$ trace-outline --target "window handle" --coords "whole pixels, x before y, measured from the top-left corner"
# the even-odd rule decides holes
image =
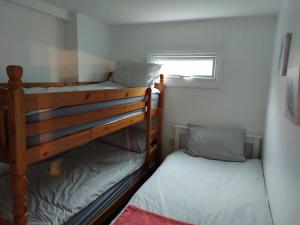
[[[179,75],[180,78],[192,78],[192,76],[184,75]]]

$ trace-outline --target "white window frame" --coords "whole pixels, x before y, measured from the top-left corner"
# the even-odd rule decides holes
[[[223,68],[224,52],[223,48],[214,48],[212,49],[186,50],[172,51],[174,50],[149,50],[147,53],[147,59],[149,63],[157,63],[157,57],[171,58],[177,56],[185,56],[198,58],[203,57],[203,58],[208,57],[215,57],[215,61],[214,76],[213,78],[209,77],[189,77],[185,76],[171,77],[165,77],[165,81],[167,86],[182,87],[187,87],[210,88],[219,88],[221,87],[223,72]]]

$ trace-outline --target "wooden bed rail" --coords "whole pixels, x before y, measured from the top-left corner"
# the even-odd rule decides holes
[[[136,110],[145,109],[145,101],[140,102],[130,103],[128,104],[96,110],[97,111],[91,111],[79,114],[55,118],[53,119],[44,120],[32,123],[28,123],[26,126],[26,136],[29,137],[49,132],[78,125],[99,120],[112,116],[114,116],[129,112]]]
[[[38,110],[49,109],[53,108],[69,106],[74,105],[79,105],[113,100],[129,98],[134,97],[145,96],[146,90],[148,88],[125,88],[123,89],[102,90],[94,91],[96,90],[90,91],[62,92],[50,93],[30,94],[26,94],[25,97],[26,112]]]
[[[145,113],[141,113],[128,119],[124,119],[107,125],[107,124],[102,125],[92,128],[79,132],[66,136],[62,138],[51,141],[45,143],[28,149],[27,160],[29,165],[31,165],[44,160],[55,156],[62,153],[79,146],[87,143],[108,134],[119,130],[135,124],[145,120]]]

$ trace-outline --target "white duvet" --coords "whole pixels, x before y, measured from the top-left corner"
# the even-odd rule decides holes
[[[142,166],[144,161],[144,155],[119,149],[119,148],[104,144],[96,140],[84,146],[62,156],[58,160],[46,161],[32,167],[28,170],[28,212],[29,218],[28,225],[62,225],[71,218],[124,178],[134,172]],[[12,215],[11,211],[12,205],[10,182],[10,174],[0,176],[0,217],[7,220],[12,220]],[[5,167],[2,173],[8,172]]]
[[[143,209],[178,220],[201,225],[272,225],[272,221],[265,186],[261,162],[260,160],[248,160],[242,163],[217,161],[201,158],[191,157],[181,151],[177,151],[169,156],[155,173],[140,189],[133,197],[129,203]]]
[[[118,84],[118,83],[110,81],[104,81],[106,82],[97,83],[93,84],[72,86],[56,87],[51,87],[45,88],[41,87],[25,88],[24,90],[26,94],[46,93],[60,92],[77,91],[82,91],[101,90],[108,90],[115,89],[128,88],[126,87]],[[152,88],[152,93],[154,94],[158,94],[159,92],[159,90],[155,88]]]

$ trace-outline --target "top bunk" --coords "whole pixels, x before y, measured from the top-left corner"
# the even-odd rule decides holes
[[[8,84],[0,84],[0,162],[11,163],[15,157],[21,157],[27,166],[31,165],[55,156],[76,147],[87,143],[100,137],[156,116],[162,117],[163,98],[164,88],[164,79],[162,74],[158,82],[154,83],[153,87],[137,87],[131,88],[125,87],[110,81],[100,83],[90,82],[54,83],[22,83],[23,69],[19,66],[7,66],[7,72],[9,79]]]

